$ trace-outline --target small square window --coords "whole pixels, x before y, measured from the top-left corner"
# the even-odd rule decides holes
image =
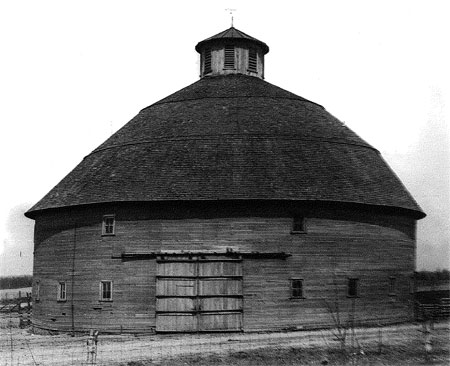
[[[66,289],[66,282],[59,282],[58,284],[57,297],[57,301],[66,301],[66,294],[67,296]]]
[[[105,215],[104,217],[103,215],[102,230],[102,235],[115,235],[115,216],[113,215]]]
[[[100,284],[100,301],[112,301],[112,281],[101,281]]]
[[[348,281],[348,287],[347,296],[350,297],[358,297],[358,287],[359,279],[355,278],[349,278]]]
[[[305,223],[305,219],[304,217],[296,216],[293,219],[292,228],[291,233],[295,234],[298,233],[305,233],[306,231]]]
[[[397,281],[396,277],[389,277],[389,296],[395,296],[397,292]]]
[[[291,279],[291,298],[304,298],[303,293],[303,279]]]

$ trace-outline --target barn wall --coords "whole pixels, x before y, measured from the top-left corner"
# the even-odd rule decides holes
[[[124,252],[147,252],[172,250],[197,251],[237,251],[286,252],[292,255],[286,259],[243,259],[244,287],[244,330],[262,330],[325,326],[334,325],[327,304],[333,308],[338,300],[342,318],[348,319],[352,312],[348,310],[354,307],[355,323],[388,323],[411,319],[411,301],[409,281],[415,266],[415,220],[401,216],[326,209],[309,210],[307,221],[307,234],[291,234],[292,215],[282,209],[254,211],[259,215],[251,216],[247,210],[239,215],[227,209],[215,209],[216,214],[193,212],[165,212],[164,217],[143,207],[133,210],[110,207],[96,210],[76,210],[67,214],[45,215],[36,220],[34,274],[34,287],[39,282],[39,299],[34,308],[34,324],[39,327],[67,330],[86,330],[92,328],[115,332],[149,332],[155,328],[155,284],[156,264],[154,259],[126,261],[111,258]],[[116,234],[112,236],[101,236],[102,214],[116,214]],[[113,280],[113,302],[99,302],[99,284],[101,280]],[[290,299],[290,278],[304,279],[304,299]],[[346,298],[347,277],[358,277],[360,296],[355,299]],[[56,300],[58,281],[65,281],[67,285],[67,300],[62,302]],[[397,296],[389,296],[389,276],[397,278]]]
[[[336,302],[338,302],[340,317],[346,322],[353,316],[356,324],[382,324],[410,319],[412,306],[409,281],[414,269],[414,259],[415,245],[413,240],[401,232],[392,229],[371,224],[362,224],[357,222],[319,219],[308,219],[308,233],[293,236],[292,241],[279,248],[294,254],[286,260],[286,266],[280,266],[280,261],[272,260],[261,263],[247,260],[244,275],[246,288],[252,289],[251,295],[246,297],[244,313],[247,329],[258,330],[273,328],[306,328],[333,325],[332,315],[336,315]],[[288,278],[304,279],[304,299],[291,299]],[[355,299],[347,297],[347,286],[348,278],[359,278],[359,296]],[[389,277],[396,277],[397,281],[396,297],[389,294]]]
[[[34,266],[34,287],[39,280],[39,301],[35,305],[33,310],[34,324],[41,327],[68,330],[83,330],[92,328],[110,331],[134,331],[138,329],[151,329],[155,322],[148,315],[154,308],[153,301],[137,301],[135,299],[154,298],[154,282],[147,279],[154,277],[154,264],[149,262],[133,265],[112,259],[112,246],[107,237],[101,237],[101,223],[89,225],[85,221],[95,221],[92,217],[88,219],[84,216],[72,217],[73,222],[67,222],[62,218],[51,218],[46,228],[36,225],[36,236]],[[113,302],[99,302],[99,283],[103,280],[113,280]],[[67,301],[57,301],[57,286],[60,281],[65,281],[67,285]]]

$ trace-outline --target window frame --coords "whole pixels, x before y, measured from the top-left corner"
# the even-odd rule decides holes
[[[347,297],[350,298],[358,298],[360,297],[359,292],[359,278],[355,277],[350,277],[348,278],[347,289]],[[351,289],[353,288],[354,289],[354,293],[351,293]],[[351,285],[354,284],[354,286]]]
[[[290,278],[290,299],[303,299],[305,298],[304,293],[304,280],[305,279],[296,277],[297,278]],[[300,288],[296,287],[294,287],[294,283],[296,282],[298,282],[302,285],[301,286]],[[294,291],[299,290],[299,288],[301,293],[298,295],[294,295]]]
[[[102,236],[114,236],[115,234],[116,219],[114,214],[110,214],[106,215],[103,215],[102,222]],[[112,225],[108,224],[107,221],[108,220],[109,220],[112,219]],[[112,232],[109,232],[108,229],[110,227],[112,228]]]
[[[58,282],[57,291],[57,301],[59,302],[63,302],[67,301],[67,285],[66,281],[60,281]]]
[[[113,301],[113,281],[111,280],[101,280],[99,284],[99,301],[104,302],[109,302]],[[109,292],[110,296],[108,297],[103,297],[104,292],[103,290],[103,286],[104,284],[108,284],[110,285]]]
[[[409,293],[410,295],[415,294],[416,290],[416,285],[415,276],[413,275],[409,277]]]
[[[296,215],[292,218],[291,234],[304,234],[307,232],[306,227],[306,219],[304,216]],[[299,226],[297,225],[298,221],[300,221],[300,225]],[[299,229],[300,227],[300,231]]]
[[[398,296],[397,295],[397,277],[393,276],[390,276],[389,279],[388,295],[392,297]]]
[[[40,300],[40,282],[38,279],[35,283],[35,290],[34,297],[34,301],[39,302]]]

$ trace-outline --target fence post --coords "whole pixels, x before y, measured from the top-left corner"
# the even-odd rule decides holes
[[[382,331],[381,324],[377,324],[379,325],[378,336],[378,353],[381,354],[382,352]]]
[[[422,330],[424,337],[425,359],[428,361],[430,353],[432,352],[432,346],[431,325],[430,321],[424,321],[422,325]]]

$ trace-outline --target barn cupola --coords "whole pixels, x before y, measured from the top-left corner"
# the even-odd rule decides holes
[[[232,26],[232,27],[222,32],[204,40],[198,43],[195,48],[200,55],[200,77],[234,74],[241,74],[253,76],[264,79],[264,55],[269,52],[269,47],[264,43],[238,30]]]

